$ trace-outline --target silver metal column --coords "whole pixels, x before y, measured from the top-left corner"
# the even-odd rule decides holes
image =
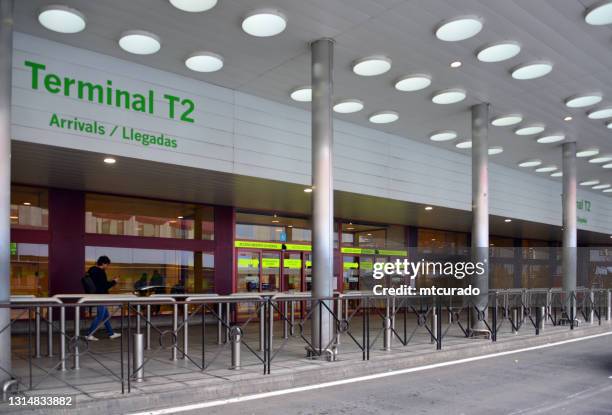
[[[313,247],[312,256],[312,299],[329,297],[333,296],[333,205],[333,133],[332,110],[333,82],[333,52],[334,40],[325,38],[312,42],[311,47],[311,77],[312,99],[311,107],[312,151],[312,242]],[[317,349],[325,349],[332,339],[333,333],[332,317],[328,310],[313,303],[314,308],[312,316],[312,345]],[[332,308],[331,301],[327,307]]]
[[[472,261],[485,263],[485,274],[472,278],[472,286],[480,288],[480,295],[474,298],[474,304],[479,310],[483,310],[486,319],[487,311],[489,280],[488,258],[489,254],[489,213],[488,190],[488,133],[489,103],[480,103],[471,107],[472,125],[472,233],[471,237],[472,255]],[[472,308],[472,332],[483,332],[488,331],[483,321],[478,321],[478,313]]]
[[[10,220],[11,160],[11,97],[12,75],[13,29],[13,0],[0,0],[0,302],[8,302],[10,297]],[[4,370],[0,370],[0,382],[10,379],[11,365],[11,332],[10,328],[0,332],[0,367]],[[10,324],[10,308],[1,308],[0,313],[0,327],[5,327]]]
[[[562,286],[566,296],[566,311],[570,312],[568,308],[570,304],[569,295],[576,291],[577,261],[577,217],[576,194],[577,175],[576,164],[576,142],[565,142],[562,147],[563,157],[563,188],[562,199],[563,217],[562,221],[563,227],[563,244],[562,267]],[[576,318],[575,304],[571,309],[571,315]]]
[[[188,322],[189,313],[188,304],[186,303],[184,304],[183,305],[183,350],[182,357],[183,359],[187,359],[188,352],[189,346],[189,340],[188,336],[189,332],[189,320]]]
[[[52,358],[53,354],[53,307],[49,306],[47,310],[47,356]]]
[[[62,305],[60,309],[60,368],[61,372],[66,370],[66,340],[67,334],[66,330],[65,307]]]

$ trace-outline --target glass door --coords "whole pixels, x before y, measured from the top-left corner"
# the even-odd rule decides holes
[[[281,287],[280,286],[281,279],[280,256],[280,252],[269,252],[263,251],[261,259],[261,287],[260,291],[279,291]]]
[[[283,278],[282,291],[302,291],[302,271],[303,267],[302,254],[299,252],[283,252]]]
[[[237,260],[237,292],[256,292],[260,291],[260,253],[255,251],[238,251]]]

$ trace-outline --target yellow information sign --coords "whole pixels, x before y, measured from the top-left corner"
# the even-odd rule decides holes
[[[373,263],[370,261],[361,261],[360,264],[360,268],[363,270],[372,270],[373,268]]]
[[[298,259],[284,259],[283,264],[284,268],[293,269],[301,269],[302,267],[302,260]]]
[[[269,249],[278,250],[282,249],[282,244],[280,243],[265,242],[247,241],[235,241],[235,248],[246,248],[265,249]]]
[[[239,268],[258,268],[259,264],[259,260],[258,259],[244,258],[239,258],[238,260],[238,264]]]
[[[381,255],[398,256],[408,256],[408,252],[404,250],[386,250],[380,249],[382,250],[377,250],[377,253]]]
[[[280,266],[280,259],[278,258],[262,258],[262,268],[279,268]]]
[[[356,248],[346,247],[342,247],[341,250],[342,253],[351,254],[368,254],[372,255],[376,253],[375,249]]]
[[[312,247],[311,245],[293,244],[285,244],[286,250],[301,251],[312,251]]]
[[[359,264],[355,262],[344,262],[343,264],[343,268],[346,269],[357,269],[359,268]]]

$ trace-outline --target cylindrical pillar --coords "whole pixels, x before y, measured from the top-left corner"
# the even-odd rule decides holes
[[[13,33],[13,0],[0,0],[0,302],[9,302],[10,296],[10,215],[11,172],[11,101],[12,75]],[[10,378],[11,368],[11,332],[10,328],[0,332],[0,367],[4,370],[0,371],[0,381],[4,382]],[[10,308],[0,308],[0,327],[7,327],[10,323]]]
[[[133,336],[133,357],[134,379],[138,382],[142,382],[144,375],[144,334],[140,333],[135,333]]]
[[[231,365],[230,369],[236,370],[241,368],[241,345],[242,331],[239,326],[233,326],[230,331],[231,351]]]
[[[75,341],[74,345],[73,368],[76,370],[80,369],[80,353],[79,349],[80,335],[80,306],[76,306],[74,309],[74,341]]]
[[[189,337],[188,339],[189,331],[189,320],[188,322],[189,315],[189,310],[188,305],[186,302],[183,306],[183,349],[182,358],[187,359],[188,352],[189,348]]]
[[[478,275],[473,278],[472,285],[480,289],[480,295],[474,297],[474,307],[471,308],[472,316],[471,320],[472,324],[471,329],[472,334],[488,332],[484,323],[478,316],[478,310],[483,311],[485,320],[487,315],[489,280],[488,260],[489,252],[489,223],[488,172],[488,135],[489,103],[480,103],[471,107],[472,129],[472,232],[471,236],[472,256],[472,261],[482,263],[485,271],[482,275]]]
[[[49,306],[47,310],[47,356],[52,358],[53,354],[53,307]]]
[[[150,350],[151,348],[151,323],[152,325],[151,316],[151,305],[147,303],[146,308],[146,316],[145,333],[146,331],[145,346],[146,350]]]
[[[65,308],[62,304],[60,311],[60,368],[61,372],[66,370],[66,339],[67,335],[66,331]]]
[[[171,355],[171,360],[176,361],[177,359],[178,334],[178,306],[175,302],[175,304],[173,304],[173,321],[172,319],[173,327],[173,336],[172,336],[175,342],[175,344],[173,344]]]
[[[517,334],[520,326],[519,319],[519,315],[518,308],[514,307],[512,309],[512,322],[511,320],[512,328],[512,332],[513,334]]]
[[[607,305],[606,320],[608,321],[612,320],[612,290],[607,290],[606,296],[607,300]]]
[[[333,193],[333,133],[332,110],[333,82],[333,52],[334,40],[325,38],[312,42],[311,47],[311,77],[312,99],[311,107],[312,161],[312,288],[312,296],[314,300],[331,297],[333,293],[333,216],[334,212]],[[326,348],[331,341],[333,334],[332,316],[326,307],[321,307],[313,302],[312,327],[312,345],[316,348]],[[331,302],[326,305],[331,310]],[[315,352],[321,353],[322,349]]]
[[[577,174],[576,161],[576,142],[565,142],[562,147],[563,157],[563,174],[562,201],[563,219],[562,217],[563,231],[562,280],[562,285],[565,296],[565,310],[569,318],[575,318],[576,314],[575,305],[571,306],[572,310],[569,309],[571,302],[570,297],[576,291],[577,269],[577,216],[576,193]]]

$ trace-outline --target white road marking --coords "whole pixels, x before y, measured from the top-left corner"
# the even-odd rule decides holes
[[[163,415],[219,406],[230,404],[285,395],[313,390],[383,378],[428,370],[487,359],[562,345],[596,338],[604,336],[612,335],[612,331],[603,333],[534,346],[530,347],[478,356],[410,368],[351,378],[311,385],[255,394],[236,397],[167,408],[134,413],[127,415]]]

